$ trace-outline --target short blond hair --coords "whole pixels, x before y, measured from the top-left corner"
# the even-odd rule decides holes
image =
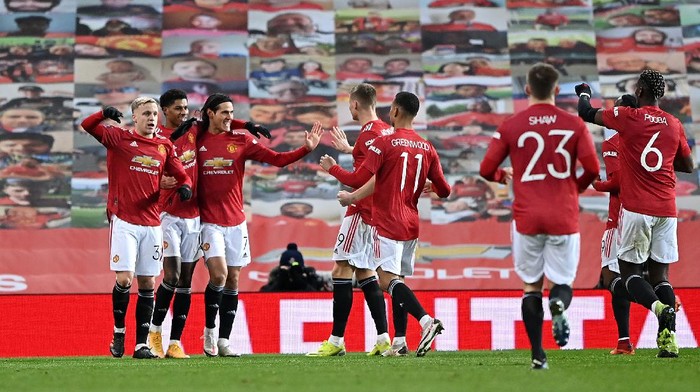
[[[154,98],[143,96],[135,98],[132,102],[130,106],[132,113],[139,107],[149,103],[154,103],[157,107],[158,105],[157,101]]]

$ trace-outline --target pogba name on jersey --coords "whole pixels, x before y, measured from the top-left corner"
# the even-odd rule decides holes
[[[431,150],[428,142],[410,140],[402,138],[391,139],[391,145],[394,147],[398,146],[421,149],[427,151]]]
[[[653,116],[645,113],[644,116],[644,121],[647,121],[656,124],[664,124],[668,126],[668,123],[666,117],[658,116]]]

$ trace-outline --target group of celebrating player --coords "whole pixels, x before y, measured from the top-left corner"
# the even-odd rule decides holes
[[[665,86],[662,74],[648,70],[641,73],[635,95],[622,97],[613,109],[595,109],[590,106],[591,89],[585,84],[576,86],[580,119],[553,105],[559,91],[557,71],[549,65],[537,64],[528,73],[526,90],[530,107],[506,120],[495,133],[479,172],[487,180],[513,185],[513,251],[515,270],[524,283],[522,314],[531,347],[533,370],[549,367],[542,343],[543,308],[542,295],[544,277],[551,283],[549,301],[555,342],[564,347],[570,335],[565,312],[572,300],[572,287],[579,259],[578,194],[590,186],[611,194],[609,218],[603,240],[603,277],[613,295],[613,307],[621,339],[613,353],[634,353],[628,333],[629,302],[637,302],[653,311],[659,318],[659,357],[676,357],[674,291],[668,280],[668,265],[678,260],[674,170],[692,172],[693,162],[681,122],[657,107]],[[166,123],[160,126],[158,104],[153,98],[139,97],[131,105],[134,130],[101,123],[107,118],[119,122],[122,114],[110,106],[86,118],[81,126],[108,149],[110,240],[111,269],[117,273],[113,294],[114,331],[110,351],[116,358],[124,355],[125,315],[134,274],[138,283],[135,358],[187,358],[180,340],[189,310],[192,274],[202,252],[210,277],[204,294],[205,308],[204,353],[209,356],[237,356],[228,343],[238,304],[238,282],[241,269],[252,260],[243,207],[242,184],[245,160],[250,159],[281,167],[298,160],[316,148],[324,131],[317,122],[307,134],[305,146],[290,152],[273,152],[250,135],[270,137],[269,131],[260,125],[233,119],[233,101],[223,93],[209,96],[201,110],[201,119],[189,118],[186,93],[170,89],[159,98]],[[333,325],[330,337],[308,356],[345,355],[344,334],[352,303],[353,273],[362,291],[377,329],[377,342],[368,355],[407,356],[406,331],[409,312],[423,328],[416,356],[426,355],[443,324],[428,314],[402,278],[412,275],[419,228],[417,204],[422,192],[433,192],[443,199],[451,194],[435,148],[413,131],[413,121],[419,109],[419,100],[413,93],[399,92],[390,106],[390,126],[376,116],[376,89],[362,82],[351,90],[349,104],[352,119],[364,125],[353,147],[341,129],[331,130],[334,148],[353,155],[354,172],[345,171],[327,154],[319,160],[322,169],[356,191],[338,193],[338,201],[347,208],[333,252]],[[590,132],[581,119],[617,130],[617,135],[604,144],[607,181],[596,181],[600,168]],[[172,301],[173,319],[168,349],[163,349],[161,330]],[[395,337],[390,340],[383,291],[390,293]],[[163,267],[165,273],[154,299],[155,278]],[[498,168],[509,155],[513,167]],[[649,281],[643,279],[642,265],[648,265]],[[584,173],[576,177],[576,161],[580,162]],[[219,317],[218,340],[216,330],[217,313]]]
[[[265,127],[233,119],[233,101],[223,93],[210,95],[201,109],[201,120],[188,117],[187,97],[183,91],[170,90],[162,95],[159,102],[147,97],[136,98],[131,106],[134,130],[103,124],[106,118],[120,123],[123,114],[110,106],[86,118],[80,125],[107,148],[109,190],[107,211],[110,221],[110,250],[111,268],[116,274],[113,298],[114,329],[110,350],[114,357],[124,356],[125,318],[131,284],[135,275],[138,283],[138,299],[136,307],[136,346],[132,357],[142,359],[164,357],[187,358],[180,340],[191,302],[191,281],[196,262],[203,255],[210,276],[204,295],[205,306],[204,353],[209,356],[240,356],[230,349],[229,339],[238,304],[238,281],[241,268],[250,263],[251,256],[243,206],[242,187],[245,161],[249,159],[281,167],[297,161],[316,148],[324,131],[318,122],[306,134],[306,145],[290,152],[276,152],[260,144],[243,129],[258,137],[271,135]],[[405,355],[406,311],[417,318],[424,330],[416,355],[423,356],[443,327],[441,323],[427,314],[401,277],[411,273],[418,234],[417,200],[424,189],[434,191],[441,197],[449,196],[450,188],[443,174],[435,149],[412,130],[412,122],[419,109],[419,100],[414,94],[403,92],[396,95],[390,113],[396,132],[384,143],[371,144],[389,126],[378,120],[375,112],[376,92],[372,86],[363,83],[352,90],[350,101],[353,118],[367,120],[359,142],[351,149],[342,130],[333,129],[334,145],[353,152],[357,169],[353,174],[343,172],[328,155],[322,158],[320,166],[358,188],[367,181],[368,186],[355,193],[340,193],[339,200],[346,205],[353,204],[342,225],[334,255],[338,262],[334,272],[334,334],[315,355],[344,355],[342,338],[352,301],[351,277],[355,269],[377,324],[378,342],[372,354]],[[399,314],[395,351],[389,341],[382,289],[389,292],[399,305],[395,313]],[[378,198],[376,203],[382,208],[376,228],[372,224],[371,198],[358,201],[373,192],[375,173],[377,194],[396,194],[393,198]],[[162,325],[172,301],[173,319],[169,347],[163,350]],[[163,267],[165,273],[154,299],[155,279]],[[159,104],[164,114],[165,124],[159,125]],[[400,178],[401,184],[390,182],[387,178]],[[219,317],[218,340],[216,328],[217,313]],[[364,166],[359,166],[364,157],[369,157]]]

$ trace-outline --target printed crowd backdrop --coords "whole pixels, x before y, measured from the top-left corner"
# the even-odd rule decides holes
[[[422,99],[416,127],[437,149],[453,192],[447,200],[420,199],[421,215],[427,230],[441,230],[444,225],[486,222],[510,225],[512,197],[508,188],[485,182],[477,171],[493,132],[506,117],[526,107],[525,76],[529,66],[540,61],[553,65],[561,74],[561,92],[556,105],[576,113],[574,85],[584,80],[594,88],[594,105],[610,106],[619,95],[634,92],[637,74],[647,67],[664,73],[668,87],[660,106],[682,120],[693,145],[700,126],[700,0],[215,0],[2,0],[0,7],[0,229],[100,228],[109,225],[104,214],[107,188],[106,150],[78,126],[84,117],[106,106],[116,106],[130,120],[129,103],[140,94],[156,98],[169,88],[186,90],[191,110],[199,108],[210,93],[221,92],[233,97],[236,116],[262,124],[273,131],[268,147],[281,152],[303,145],[304,133],[317,120],[328,130],[339,125],[353,142],[361,125],[353,121],[348,111],[348,92],[357,82],[369,82],[378,89],[378,115],[386,118],[390,101],[398,91],[411,91]],[[349,169],[353,159],[332,149],[329,137],[302,161],[280,169],[251,161],[246,177],[245,192],[249,224],[268,228],[270,233],[281,225],[298,225],[330,231],[333,238],[343,214],[334,197],[342,186],[318,167],[319,156],[328,153]],[[698,219],[698,174],[680,175],[677,188],[681,223]],[[607,213],[607,196],[590,189],[581,198],[582,221],[597,222],[601,232]],[[600,127],[590,126],[597,146],[612,133]],[[273,235],[250,239],[270,244],[265,249],[285,248]],[[452,245],[469,245],[471,240],[466,236]]]

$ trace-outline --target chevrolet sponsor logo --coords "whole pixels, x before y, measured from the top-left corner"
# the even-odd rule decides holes
[[[212,167],[216,169],[219,168],[227,167],[232,166],[234,160],[230,159],[225,159],[221,157],[215,157],[217,158],[210,159],[205,161],[204,164],[205,167]]]
[[[195,159],[195,152],[192,150],[188,150],[184,152],[179,158],[183,163],[186,162],[188,162],[194,159]]]
[[[479,258],[484,259],[502,260],[510,256],[512,252],[510,245],[469,244],[436,246],[429,243],[421,243],[417,249],[416,254],[416,262],[430,262],[434,260],[469,259]],[[324,248],[310,248],[304,247],[304,259],[314,261],[331,261],[330,257],[334,251],[332,247]],[[274,249],[254,259],[257,262],[278,262],[281,254],[286,249]]]
[[[149,156],[136,156],[132,158],[132,162],[138,163],[142,166],[147,167],[159,167],[161,163],[161,162]]]

